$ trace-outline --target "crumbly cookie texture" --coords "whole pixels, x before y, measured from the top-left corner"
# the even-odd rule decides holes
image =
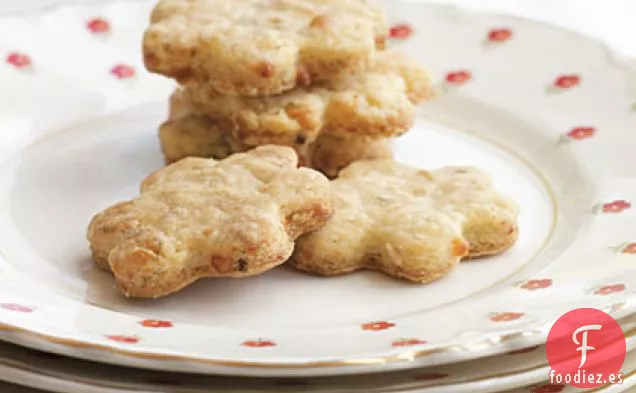
[[[242,277],[260,274],[286,261],[292,253],[295,239],[302,234],[317,229],[327,221],[333,212],[329,182],[322,174],[307,168],[297,168],[297,156],[291,148],[275,146],[263,146],[246,153],[236,154],[222,161],[199,158],[187,158],[153,173],[142,182],[140,197],[117,204],[94,216],[88,228],[87,235],[95,262],[100,266],[113,272],[118,288],[125,296],[158,298],[177,291],[200,278],[213,276]]]
[[[174,117],[162,124],[159,131],[160,145],[167,163],[173,163],[187,157],[198,157],[222,159],[227,157],[234,153],[247,151],[253,148],[245,144],[216,121],[204,116],[180,112],[174,107]],[[392,153],[389,139],[381,138],[357,137],[343,138],[328,134],[322,134],[312,143],[292,144],[298,155],[300,165],[313,168],[332,178],[336,177],[341,169],[358,160],[366,159],[391,158]]]
[[[451,272],[461,259],[503,252],[514,244],[517,238],[517,224],[518,208],[516,203],[496,192],[488,175],[476,169],[468,167],[448,167],[430,172],[416,169],[388,160],[358,161],[341,172],[338,179],[332,182],[335,201],[335,215],[323,228],[299,238],[290,263],[298,269],[325,276],[338,275],[364,268],[378,270],[390,275],[416,282],[430,282]]]
[[[370,0],[161,0],[154,8],[143,41],[144,62],[148,70],[173,78],[185,85],[204,85],[224,95],[268,95],[277,94],[295,87],[333,79],[338,76],[360,70],[367,66],[377,49],[383,49],[388,29],[388,23],[384,11]]]
[[[255,146],[267,143],[290,145],[298,139],[310,143],[321,134],[332,134],[342,136],[393,137],[407,132],[413,124],[416,105],[436,95],[429,73],[413,58],[397,52],[384,52],[376,57],[374,65],[364,71],[343,77],[324,84],[298,88],[279,95],[267,97],[223,96],[202,87],[191,87],[176,93],[183,95],[182,102],[194,111],[214,118],[233,128],[240,139],[248,145]]]

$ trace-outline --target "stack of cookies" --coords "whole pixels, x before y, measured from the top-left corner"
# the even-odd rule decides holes
[[[170,117],[159,129],[166,162],[173,163],[148,176],[142,183],[139,197],[115,204],[93,217],[86,233],[96,265],[112,272],[120,292],[129,297],[159,297],[169,295],[204,277],[244,277],[258,275],[285,263],[305,272],[326,276],[339,275],[366,268],[415,282],[426,283],[448,275],[461,260],[500,253],[511,247],[517,239],[518,205],[495,190],[488,174],[472,167],[450,167],[427,171],[392,161],[389,141],[411,129],[416,105],[433,95],[427,72],[406,55],[384,50],[386,23],[383,11],[363,0],[163,0],[155,7],[144,41],[144,56],[149,70],[174,78],[181,84],[170,99]]]
[[[224,0],[161,0],[154,9],[144,37],[144,57],[146,66],[150,71],[175,79],[180,85],[171,97],[169,118],[160,128],[161,145],[166,161],[171,163],[190,156],[222,158],[263,145],[275,144],[294,148],[302,165],[314,168],[331,177],[357,159],[391,158],[390,140],[410,130],[414,120],[415,106],[433,96],[433,88],[428,73],[413,59],[385,48],[388,25],[384,11],[366,0],[243,0],[239,2]]]

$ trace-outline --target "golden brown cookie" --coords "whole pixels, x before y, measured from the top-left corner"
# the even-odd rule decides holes
[[[248,145],[256,146],[268,143],[291,145],[299,141],[310,143],[321,134],[332,134],[342,136],[393,137],[404,133],[410,129],[414,120],[416,105],[433,97],[435,91],[428,72],[413,59],[403,54],[391,52],[385,52],[378,55],[373,66],[364,71],[342,77],[325,84],[297,88],[279,95],[267,97],[225,96],[201,87],[191,87],[175,93],[183,105],[198,113],[211,117],[234,129],[238,138]]]
[[[167,163],[172,163],[187,157],[200,157],[221,159],[235,153],[249,150],[253,147],[246,145],[216,122],[204,116],[192,114],[181,116],[167,121],[160,127],[159,134],[161,148]],[[300,164],[320,171],[329,177],[336,177],[340,170],[355,161],[364,159],[391,158],[390,140],[383,138],[354,137],[346,138],[327,134],[319,136],[312,144],[296,144],[292,146],[299,156]]]
[[[159,133],[160,144],[166,163],[172,163],[187,157],[195,157],[223,159],[234,153],[243,152],[250,149],[235,139],[231,132],[227,132],[215,121],[204,116],[190,115],[167,121],[160,126]]]
[[[388,160],[358,161],[341,172],[338,179],[331,183],[335,200],[335,214],[325,227],[299,238],[290,263],[298,269],[325,276],[338,275],[364,268],[378,270],[390,275],[417,282],[427,282],[447,275],[462,258],[500,253],[510,247],[516,242],[518,206],[513,202],[495,191],[487,174],[476,169],[467,167],[449,167],[430,172],[410,167]]]
[[[275,146],[263,146],[246,153],[236,154],[222,161],[199,158],[187,158],[154,173],[143,181],[139,197],[115,205],[96,215],[88,227],[87,236],[94,259],[99,266],[110,269],[113,273],[119,290],[128,297],[161,297],[177,291],[201,278],[215,276],[242,277],[260,274],[284,262],[292,253],[295,239],[302,234],[324,225],[333,212],[329,182],[324,176],[310,169],[297,167],[297,156],[291,148]]]
[[[382,49],[388,32],[388,25],[384,11],[369,0],[161,0],[154,8],[143,42],[144,61],[148,70],[173,78],[185,85],[201,85],[225,95],[270,95],[289,90],[299,85],[306,86],[316,82],[330,80],[340,75],[360,70],[367,66],[377,49]]]

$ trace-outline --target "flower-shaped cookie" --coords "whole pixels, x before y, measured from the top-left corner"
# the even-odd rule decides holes
[[[234,153],[247,151],[253,148],[244,144],[235,137],[232,132],[227,131],[217,122],[205,116],[180,113],[179,116],[162,124],[159,131],[160,144],[167,163],[172,163],[187,157],[199,157],[221,159],[225,158]],[[391,158],[392,154],[389,140],[384,138],[352,137],[346,139],[324,133],[312,143],[295,147],[299,156],[300,164],[320,171],[331,178],[336,177],[340,170],[355,161],[363,159]]]
[[[321,227],[332,214],[332,198],[328,180],[318,172],[305,168],[297,169],[297,156],[290,147],[263,146],[246,153],[236,154],[222,161],[199,158],[187,158],[152,174],[142,182],[140,197],[113,206],[95,216],[89,226],[87,234],[96,264],[113,271],[120,292],[129,297],[160,297],[177,291],[202,277],[215,276],[243,277],[257,275],[286,261],[292,253],[295,239],[302,234]]]
[[[308,85],[316,81],[330,80],[340,75],[363,69],[369,62],[377,48],[383,49],[388,31],[388,25],[383,10],[367,0],[161,0],[153,10],[150,24],[145,33],[143,45],[145,65],[150,71],[169,76],[186,85],[204,85],[223,94],[232,95],[266,95],[277,94],[299,85]]]
[[[328,83],[297,89],[274,96],[263,97],[225,96],[203,88],[191,87],[175,94],[183,107],[190,107],[192,111],[216,119],[228,129],[232,129],[237,138],[247,145],[252,146],[273,143],[289,146],[313,142],[321,134],[331,134],[343,137],[357,136],[374,137],[393,137],[407,132],[413,124],[416,105],[433,97],[435,91],[428,72],[415,59],[400,53],[387,51],[377,56],[373,65],[364,71],[342,77]]]
[[[234,153],[247,151],[253,148],[237,138],[235,133],[223,126],[221,122],[193,112],[183,101],[183,94],[178,90],[171,96],[169,108],[169,120],[162,124],[159,131],[159,137],[162,150],[167,163],[172,163],[187,157],[198,157],[222,159]],[[338,135],[322,134],[314,142],[292,143],[299,157],[300,164],[320,171],[329,177],[336,177],[340,170],[355,161],[365,159],[392,158],[390,139],[360,136],[342,137]]]
[[[344,169],[332,184],[335,201],[335,214],[323,228],[299,238],[291,262],[296,268],[321,275],[337,275],[364,268],[378,270],[390,275],[417,282],[427,282],[441,277],[450,272],[462,258],[500,253],[510,247],[516,242],[518,207],[514,202],[495,191],[488,175],[476,169],[467,167],[449,167],[430,172],[416,169],[388,160],[358,161]]]

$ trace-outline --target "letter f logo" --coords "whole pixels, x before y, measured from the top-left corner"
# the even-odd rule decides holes
[[[587,345],[588,341],[588,330],[602,330],[602,325],[598,324],[596,325],[588,325],[582,326],[577,329],[573,332],[572,339],[575,344],[580,345],[576,350],[581,352],[581,362],[578,368],[580,369],[585,363],[588,350],[595,350],[596,348]],[[577,335],[582,332],[582,339],[580,343],[578,339]]]

